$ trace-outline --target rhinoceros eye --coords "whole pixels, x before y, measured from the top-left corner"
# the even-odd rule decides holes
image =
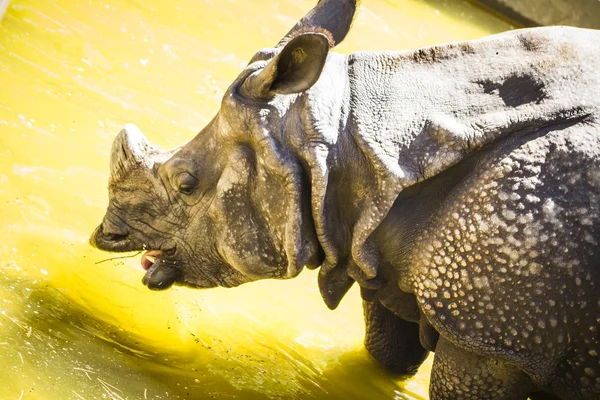
[[[183,172],[177,176],[177,187],[179,192],[188,195],[194,191],[198,184],[197,178],[187,172]]]

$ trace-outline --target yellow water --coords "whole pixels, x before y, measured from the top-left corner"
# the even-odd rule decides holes
[[[137,123],[156,143],[171,148],[192,137],[210,119],[218,107],[222,93],[256,49],[273,45],[312,5],[314,0],[184,0],[178,1],[106,0],[13,0],[0,24],[0,399],[127,399],[229,398],[426,399],[429,361],[414,379],[405,380],[387,375],[370,360],[362,348],[363,324],[359,297],[355,288],[335,312],[327,310],[319,296],[314,272],[305,272],[295,280],[252,283],[236,289],[193,290],[176,288],[162,293],[151,292],[139,283],[143,274],[137,258],[100,262],[112,256],[89,248],[87,237],[100,221],[107,203],[108,154],[113,137],[127,121]],[[362,10],[349,37],[337,51],[401,49],[482,36],[511,28],[508,24],[484,13],[466,1],[364,0]]]

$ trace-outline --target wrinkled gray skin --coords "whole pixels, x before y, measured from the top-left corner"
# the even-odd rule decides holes
[[[143,280],[150,289],[166,289],[174,283],[199,288],[235,286],[258,279],[295,277],[303,267],[319,267],[319,288],[328,307],[335,308],[355,280],[362,288],[367,329],[365,344],[372,355],[390,369],[404,373],[414,372],[430,350],[435,352],[430,391],[432,399],[595,399],[600,397],[599,331],[600,327],[599,213],[600,197],[600,31],[560,27],[515,31],[478,40],[408,51],[343,55],[329,53],[330,44],[338,43],[346,36],[356,7],[353,1],[323,0],[274,48],[259,51],[226,92],[219,113],[192,141],[173,151],[158,151],[131,125],[117,136],[112,152],[108,210],[90,243],[106,251],[162,250]]]

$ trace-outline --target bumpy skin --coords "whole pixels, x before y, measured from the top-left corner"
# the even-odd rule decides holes
[[[432,399],[492,398],[523,399],[552,399],[551,393],[564,399],[597,399],[599,386],[598,330],[600,326],[600,300],[598,294],[598,209],[600,198],[600,140],[597,120],[582,125],[562,126],[519,140],[511,139],[471,157],[432,179],[414,186],[400,196],[376,235],[384,259],[393,261],[386,269],[398,278],[402,291],[414,292],[424,316],[442,336],[436,347],[431,390]],[[401,316],[407,311],[397,308],[397,293],[385,286],[370,298],[379,299]],[[401,246],[391,244],[391,238],[400,238]],[[486,371],[485,379],[465,379],[480,375]],[[498,374],[488,373],[492,366]]]
[[[505,362],[485,357],[459,349],[445,339],[440,339],[435,356],[434,366],[432,370],[430,396],[431,400],[501,400],[526,399],[528,394],[533,388],[531,381],[527,375],[514,366]]]
[[[357,1],[321,0],[276,48],[259,51],[225,93],[219,113],[193,140],[175,151],[158,151],[132,126],[121,132],[112,147],[108,213],[90,240],[94,246],[108,251],[154,250],[156,259],[143,280],[149,288],[163,290],[175,284],[202,288],[237,285],[259,279],[295,277],[305,265],[319,268],[319,288],[328,307],[335,308],[352,284],[359,283],[366,302],[367,348],[386,365],[409,371],[419,364],[427,350],[436,350],[431,398],[502,398],[519,400],[535,393],[550,393],[562,399],[598,399],[600,395],[600,279],[598,242],[600,238],[600,31],[560,27],[514,31],[478,40],[392,53],[355,53],[348,56],[329,53],[329,46],[345,38]]]
[[[389,371],[400,374],[414,374],[428,355],[428,351],[420,344],[419,333],[419,325],[415,323],[406,321],[398,317],[378,302],[363,301],[364,314],[366,327],[365,346],[369,353]]]
[[[600,310],[598,287],[600,179],[600,161],[597,156],[600,145],[597,121],[585,125],[554,130],[531,140],[509,141],[481,157],[475,174],[470,175],[449,195],[418,239],[410,261],[411,278],[401,278],[402,285],[412,286],[425,315],[447,341],[466,352],[508,363],[528,375],[537,387],[548,388],[563,398],[597,398],[600,387],[600,365],[597,353]],[[434,369],[444,369],[433,380],[452,380],[452,369],[436,365]],[[444,350],[439,360],[459,362],[462,357]],[[520,391],[520,378],[511,376]],[[517,390],[509,398],[520,398]],[[493,396],[494,386],[488,396]]]

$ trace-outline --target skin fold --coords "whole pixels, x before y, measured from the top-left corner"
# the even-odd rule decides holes
[[[357,7],[355,0],[322,0],[273,48],[260,50],[226,91],[218,114],[194,139],[177,149],[165,151],[154,147],[133,124],[125,127],[117,136],[112,149],[108,209],[90,244],[107,251],[149,250],[142,260],[149,269],[142,283],[154,290],[164,290],[175,284],[198,288],[231,287],[259,279],[295,277],[304,267],[319,268],[319,287],[325,303],[333,310],[355,282],[362,288],[366,326],[365,345],[374,358],[395,373],[414,373],[430,351],[435,351],[430,393],[432,399],[597,399],[600,395],[599,338],[600,320],[598,228],[600,193],[600,31],[561,27],[518,30],[477,40],[408,51],[380,53],[362,52],[344,56],[329,51],[347,35]]]

